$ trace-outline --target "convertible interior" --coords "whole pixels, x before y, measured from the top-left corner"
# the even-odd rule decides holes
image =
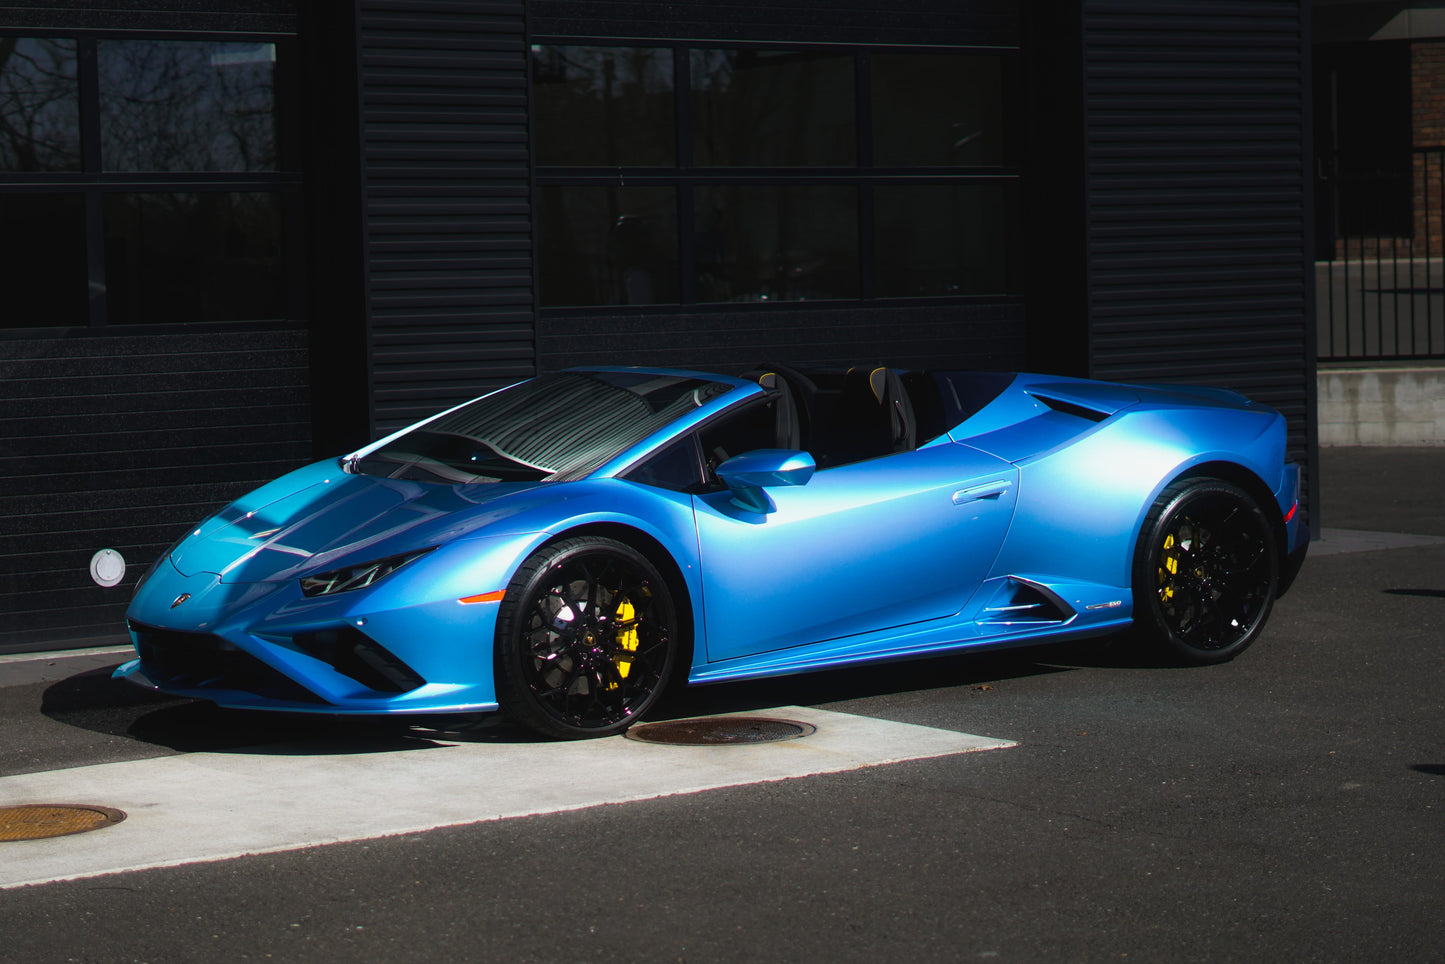
[[[800,370],[781,365],[757,366],[743,375],[764,388],[765,402],[703,432],[703,445],[711,468],[726,457],[757,448],[807,450],[820,470],[912,450],[939,436],[995,398],[1013,379],[1011,374],[950,372],[902,371],[880,366],[857,366],[846,369]]]

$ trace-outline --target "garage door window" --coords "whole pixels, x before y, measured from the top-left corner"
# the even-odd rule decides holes
[[[539,303],[545,308],[747,303],[850,302],[886,299],[1009,297],[1015,293],[1015,188],[1018,172],[1016,51],[917,49],[577,45],[560,41],[531,47]]]

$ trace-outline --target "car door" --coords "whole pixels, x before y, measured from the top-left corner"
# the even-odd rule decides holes
[[[707,660],[713,662],[788,648],[952,615],[960,611],[988,572],[1010,523],[1017,497],[1017,470],[1005,461],[958,443],[944,444],[819,471],[804,485],[767,487],[774,510],[763,514],[738,506],[727,489],[694,495],[702,577]]]

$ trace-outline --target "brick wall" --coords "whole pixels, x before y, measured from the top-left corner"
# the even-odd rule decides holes
[[[1445,41],[1423,41],[1411,45],[1412,144],[1416,148],[1445,148]],[[1439,153],[1417,153],[1414,158],[1414,241],[1417,255],[1424,253],[1419,249],[1425,244],[1433,257],[1442,253],[1442,212],[1445,208],[1445,152]]]
[[[1423,41],[1412,44],[1411,53],[1411,77],[1413,132],[1414,147],[1445,146],[1445,41]]]

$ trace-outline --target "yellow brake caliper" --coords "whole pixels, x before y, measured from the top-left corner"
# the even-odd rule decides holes
[[[613,656],[619,679],[626,679],[629,674],[635,654],[639,646],[639,636],[636,621],[636,611],[630,600],[623,598],[616,611],[615,618],[617,624],[616,641],[619,649]],[[607,689],[614,689],[617,684],[612,682]]]
[[[1161,602],[1166,603],[1171,602],[1174,594],[1174,587],[1172,577],[1178,574],[1179,560],[1175,549],[1176,543],[1174,534],[1170,533],[1164,540],[1161,566],[1158,571],[1159,592]]]

